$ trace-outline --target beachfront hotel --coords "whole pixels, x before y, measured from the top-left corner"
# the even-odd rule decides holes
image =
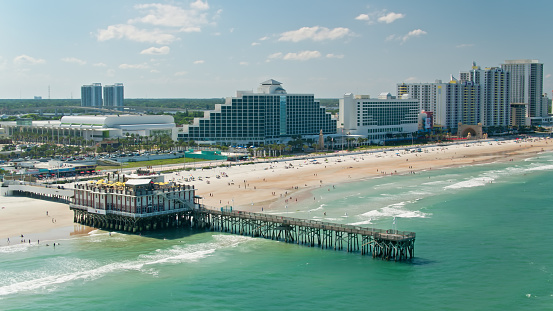
[[[345,135],[354,136],[367,137],[371,143],[379,143],[394,136],[398,137],[401,136],[410,135],[418,130],[419,100],[411,99],[409,95],[404,95],[400,98],[395,98],[389,93],[383,93],[379,95],[377,99],[371,99],[369,95],[355,95],[351,93],[346,93],[339,103],[340,114],[339,121]]]
[[[471,70],[466,72],[460,72],[460,80],[452,76],[447,84],[438,79],[433,83],[401,83],[397,85],[398,97],[408,93],[412,98],[419,100],[421,109],[427,111],[433,112],[433,124],[452,129],[457,128],[459,123],[471,125],[481,124],[486,127],[493,126],[506,126],[511,125],[511,112],[509,86],[509,73],[501,68],[495,67],[482,69],[474,63]]]
[[[532,118],[537,117],[548,117],[547,105],[543,105],[542,97],[543,89],[543,64],[537,60],[523,59],[519,60],[507,60],[501,66],[502,69],[510,73],[511,78],[510,83],[510,97],[511,103],[524,103],[528,104],[528,117]]]
[[[252,91],[237,91],[236,97],[229,97],[224,104],[217,105],[214,110],[205,112],[204,117],[200,118],[195,118],[193,124],[183,126],[182,132],[178,134],[178,140],[193,141],[204,143],[230,145],[236,144],[248,146],[252,145],[278,143],[284,142],[297,135],[318,135],[321,130],[325,134],[336,134],[336,121],[314,98],[314,94],[288,94],[279,82],[271,79],[261,83],[256,94]]]

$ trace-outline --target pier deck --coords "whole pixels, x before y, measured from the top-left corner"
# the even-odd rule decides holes
[[[359,252],[363,255],[368,254],[382,259],[399,261],[414,258],[414,244],[416,236],[414,232],[368,228],[356,226],[272,215],[239,211],[221,210],[202,208],[196,214],[195,227],[210,229],[214,231],[226,232],[287,242],[328,249],[340,250],[344,249],[348,252]]]

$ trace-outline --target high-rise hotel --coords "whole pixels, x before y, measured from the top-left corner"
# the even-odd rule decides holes
[[[283,142],[296,135],[318,135],[321,130],[325,134],[336,134],[336,121],[314,98],[314,94],[288,94],[279,82],[271,79],[261,83],[257,93],[250,91],[237,91],[237,96],[227,98],[225,104],[217,105],[213,111],[206,111],[203,118],[195,118],[193,124],[183,126],[183,131],[178,136],[178,140],[194,141],[198,142],[224,144],[240,144],[255,145],[261,143],[267,144]]]
[[[502,69],[510,73],[510,97],[511,103],[524,103],[528,105],[528,117],[533,118],[548,117],[548,112],[547,101],[543,101],[543,64],[536,60],[522,59],[520,60],[507,60],[501,66]]]

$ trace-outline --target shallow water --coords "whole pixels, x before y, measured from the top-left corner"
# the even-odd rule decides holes
[[[233,310],[254,309],[274,310],[353,309],[462,310],[466,309],[495,310],[513,309],[532,310],[549,309],[553,304],[553,237],[549,232],[553,218],[553,154],[543,154],[525,161],[479,165],[428,171],[413,175],[391,176],[346,184],[326,185],[311,192],[315,199],[279,208],[271,212],[293,217],[315,219],[387,229],[392,228],[416,232],[415,259],[408,263],[388,262],[345,252],[325,250],[260,239],[209,232],[175,231],[157,232],[147,236],[128,235],[95,230],[85,235],[58,240],[58,246],[17,245],[0,247],[0,309],[47,309],[68,310],[125,309],[142,310],[157,309]]]

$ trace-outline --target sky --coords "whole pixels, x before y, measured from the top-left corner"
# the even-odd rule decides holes
[[[31,98],[39,96],[55,99],[80,98],[80,86],[97,82],[105,85],[124,83],[126,98],[218,98],[235,96],[237,90],[256,90],[260,83],[268,79],[280,81],[288,93],[314,94],[316,98],[339,98],[348,93],[376,96],[384,91],[396,95],[396,84],[403,82],[434,82],[437,78],[448,82],[451,75],[458,77],[460,71],[469,71],[474,60],[481,68],[499,66],[507,59],[537,59],[544,64],[544,92],[551,94],[553,87],[553,41],[546,31],[553,8],[553,1],[488,0],[446,1],[374,1],[292,0],[270,1],[238,0],[146,1],[116,0],[75,1],[71,0],[8,0],[0,2],[0,98]]]

